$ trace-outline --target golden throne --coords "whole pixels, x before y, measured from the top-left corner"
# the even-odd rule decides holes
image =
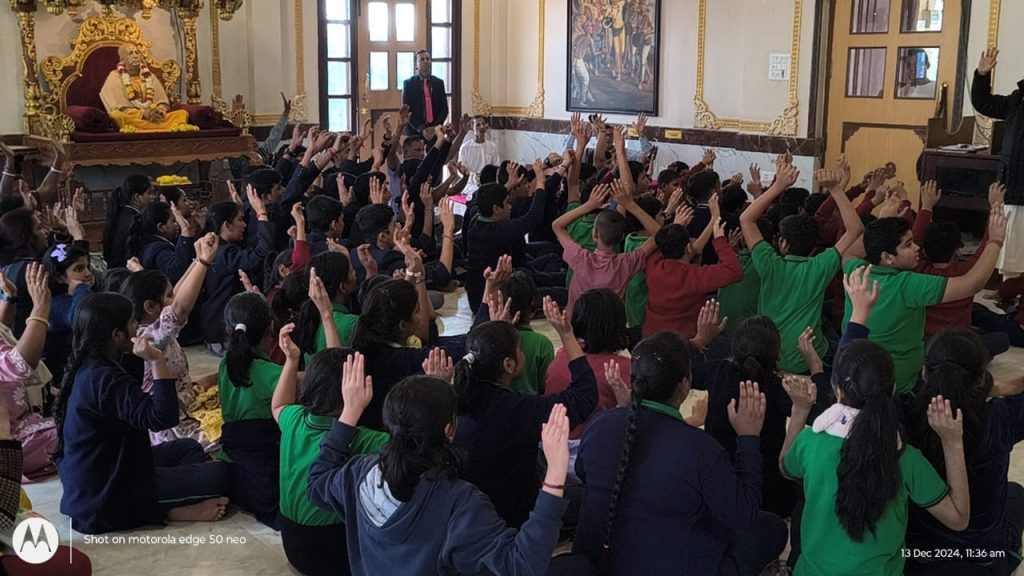
[[[96,166],[142,164],[170,165],[180,162],[205,161],[255,155],[255,141],[247,132],[252,117],[243,110],[230,112],[221,102],[217,109],[199,104],[199,89],[194,18],[191,26],[185,25],[186,65],[190,74],[187,80],[188,104],[182,103],[177,91],[182,67],[173,60],[157,60],[150,52],[151,43],[144,38],[134,18],[103,15],[85,19],[70,42],[73,51],[65,57],[50,56],[43,60],[39,68],[46,86],[38,89],[38,105],[34,111],[33,102],[26,102],[26,143],[44,149],[47,140],[59,141],[65,150],[66,165]],[[134,45],[150,68],[166,88],[172,109],[186,109],[189,113],[189,123],[198,126],[201,130],[190,132],[161,132],[125,133],[118,131],[104,109],[98,93],[108,74],[118,63],[118,47],[126,43]]]

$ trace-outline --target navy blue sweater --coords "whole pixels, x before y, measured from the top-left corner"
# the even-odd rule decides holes
[[[494,384],[478,383],[479,388],[467,413],[459,415],[454,445],[467,451],[462,477],[480,488],[492,501],[498,514],[512,526],[520,526],[528,517],[541,482],[537,467],[538,448],[542,424],[547,421],[552,407],[558,402],[566,406],[571,428],[583,423],[593,412],[598,400],[597,384],[592,369],[584,356],[569,363],[572,379],[568,388],[558,394],[539,396],[524,395]]]
[[[239,245],[222,242],[219,246],[213,262],[204,280],[204,299],[200,306],[201,318],[204,338],[207,343],[219,343],[225,340],[225,330],[223,314],[227,304],[231,297],[243,291],[243,287],[237,271],[243,269],[252,274],[260,269],[267,254],[273,250],[273,225],[268,221],[257,223],[258,243],[249,249]]]
[[[379,455],[351,456],[350,448],[358,430],[336,421],[321,444],[321,450],[309,473],[308,496],[313,504],[336,513],[344,519],[351,570],[354,576],[388,574],[510,574],[545,574],[557,540],[567,502],[544,492],[537,493],[531,517],[518,532],[506,526],[482,493],[475,486],[460,480],[451,480],[439,473],[429,472],[422,476],[410,500],[399,505],[381,525],[373,523],[360,498],[362,491],[371,489],[366,478],[377,466]]]
[[[195,258],[194,237],[179,236],[175,243],[163,237],[156,235],[149,235],[142,240],[142,244],[137,255],[143,267],[148,270],[158,270],[165,274],[172,285],[178,282]]]
[[[148,431],[159,431],[178,425],[178,402],[174,379],[154,380],[152,394],[143,393],[139,382],[128,376],[116,362],[107,358],[91,357],[83,361],[75,377],[69,398],[63,430],[64,454],[57,467],[63,487],[60,512],[72,518],[72,529],[88,534],[129,529],[162,521],[163,515],[159,507],[154,462]]]
[[[725,450],[708,434],[666,414],[641,407],[626,484],[620,494],[611,542],[615,573],[619,576],[661,574],[717,574],[727,548],[728,530],[748,528],[755,520],[761,503],[762,463],[758,437],[742,436],[737,439],[734,469]],[[579,522],[573,550],[596,562],[601,555],[610,497],[615,481],[627,425],[628,408],[618,408],[601,413],[589,425],[582,438],[576,462],[576,471],[585,488]]]

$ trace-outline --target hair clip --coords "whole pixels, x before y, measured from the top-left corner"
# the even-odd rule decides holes
[[[68,257],[67,250],[67,244],[56,244],[51,253],[51,257],[59,263],[63,263]]]
[[[234,326],[234,330],[236,331],[240,331],[244,333],[247,331],[247,326],[243,323],[239,323]]]
[[[470,365],[472,365],[477,357],[471,352],[468,352],[464,355],[463,360],[464,360]]]

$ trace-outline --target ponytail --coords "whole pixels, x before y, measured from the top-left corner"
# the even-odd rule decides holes
[[[411,499],[422,475],[431,470],[438,470],[449,479],[457,478],[460,462],[451,447],[445,428],[454,423],[455,417],[456,396],[447,382],[431,376],[418,375],[408,377],[394,386],[385,399],[383,410],[383,420],[391,438],[380,450],[379,464],[382,477],[392,495],[403,503]]]
[[[479,391],[482,386],[497,384],[504,371],[504,361],[509,358],[516,359],[520,336],[514,326],[507,322],[490,321],[480,324],[471,330],[466,339],[466,356],[455,364],[453,387],[458,399],[457,414],[463,415],[474,410],[479,399]]]
[[[145,237],[151,235],[160,235],[158,226],[167,222],[173,215],[170,204],[162,202],[153,202],[145,207],[138,218],[133,220],[128,232],[128,257],[135,257],[139,256]]]
[[[835,512],[841,524],[853,541],[862,542],[867,532],[873,535],[878,521],[897,493],[902,480],[898,461],[904,436],[895,404],[892,399],[895,379],[892,359],[880,346],[867,340],[858,340],[842,348],[836,359],[832,383],[842,391],[842,403],[860,411],[842,445],[837,473],[838,483],[835,504]]]
[[[261,294],[245,292],[232,296],[225,309],[224,316],[227,332],[224,360],[229,380],[236,386],[250,387],[249,370],[252,362],[259,354],[259,346],[271,330],[271,315],[269,306]]]
[[[308,292],[309,280],[309,269],[315,269],[318,277],[322,282],[328,297],[334,302],[343,291],[344,285],[349,279],[351,271],[351,265],[349,259],[343,254],[331,252],[324,252],[313,257],[300,277]],[[320,314],[315,304],[306,297],[301,307],[296,330],[296,343],[302,351],[308,354],[316,353],[316,335],[321,325]]]
[[[739,370],[739,381],[751,381],[760,383],[762,390],[767,390],[779,380],[776,369],[781,343],[780,335],[774,322],[766,316],[753,316],[740,323],[732,340],[731,358]]]
[[[108,197],[106,209],[106,225],[103,235],[103,255],[105,260],[110,261],[110,253],[114,244],[114,234],[120,214],[124,207],[130,204],[133,196],[143,195],[152,185],[148,177],[140,174],[132,174],[127,177],[119,187],[112,191]]]
[[[924,365],[925,377],[920,389],[914,398],[910,416],[910,442],[918,448],[940,474],[945,477],[945,461],[940,439],[927,422],[927,412],[931,399],[940,395],[949,400],[953,411],[960,409],[963,417],[963,438],[965,455],[969,462],[978,454],[988,429],[986,403],[992,387],[992,378],[987,369],[991,358],[979,337],[970,329],[954,329],[941,332],[932,338],[926,351]]]

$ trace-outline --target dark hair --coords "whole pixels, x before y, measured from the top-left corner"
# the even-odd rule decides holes
[[[657,182],[660,188],[665,187],[675,181],[681,180],[682,176],[679,172],[669,169],[660,171],[657,177]]]
[[[149,204],[143,209],[140,215],[129,229],[128,244],[130,256],[138,256],[146,236],[155,235],[162,235],[158,229],[158,226],[165,224],[174,216],[170,204],[157,201]]]
[[[6,265],[19,258],[39,258],[46,248],[45,239],[37,236],[35,232],[37,222],[35,212],[28,208],[17,208],[6,213],[0,219],[0,264]]]
[[[445,429],[455,421],[456,397],[451,386],[443,380],[432,376],[417,375],[407,377],[394,386],[386,396],[382,412],[385,426],[392,438],[382,446],[379,458],[381,474],[392,495],[403,503],[411,499],[422,475],[429,470],[437,470],[453,481],[459,473],[459,461],[448,440]]]
[[[967,459],[972,460],[981,451],[987,430],[987,400],[993,385],[992,377],[987,370],[990,360],[988,352],[977,334],[970,329],[958,328],[940,332],[931,339],[925,352],[923,382],[914,397],[909,420],[910,443],[919,449],[944,478],[946,471],[941,442],[928,423],[927,410],[932,398],[940,395],[949,400],[954,414],[958,408],[962,411],[964,452]]]
[[[110,253],[115,243],[114,233],[121,211],[130,204],[133,197],[146,194],[152,187],[149,177],[141,174],[132,174],[127,177],[120,186],[110,193],[107,200],[106,221],[103,236],[103,255],[105,260],[110,261]]]
[[[898,460],[901,448],[897,444],[904,438],[896,408],[892,398],[895,383],[893,362],[888,353],[877,344],[868,340],[855,340],[840,349],[835,360],[832,384],[842,392],[842,404],[860,411],[842,445],[837,473],[838,481],[835,503],[835,512],[843,528],[854,542],[863,542],[866,533],[874,534],[874,529],[886,508],[898,492],[902,479]]]
[[[648,215],[656,219],[657,215],[662,209],[661,202],[653,196],[645,195],[635,199],[635,203]],[[644,231],[644,227],[639,219],[630,212],[625,216],[624,235],[627,235]]]
[[[405,280],[389,279],[381,282],[366,293],[362,302],[362,311],[353,329],[350,347],[365,354],[374,346],[401,343],[402,337],[400,325],[401,321],[411,321],[418,302],[418,295],[414,286]]]
[[[708,201],[712,195],[721,184],[720,176],[715,172],[710,170],[705,170],[692,175],[687,183],[687,192],[690,197],[698,203],[704,203]]]
[[[26,207],[25,206],[24,198],[19,194],[15,194],[7,197],[0,198],[0,216],[17,209]]]
[[[206,233],[212,232],[219,237],[223,226],[230,223],[236,219],[243,209],[233,202],[228,201],[215,204],[209,207],[207,215],[206,226]]]
[[[362,240],[372,245],[376,245],[379,234],[388,230],[395,217],[393,210],[385,204],[373,204],[360,208],[355,217],[355,226],[362,234]]]
[[[67,415],[67,408],[76,376],[83,362],[88,358],[102,356],[110,345],[112,333],[116,330],[126,330],[132,318],[132,304],[125,296],[111,292],[101,292],[91,294],[84,298],[76,310],[72,331],[72,347],[66,363],[60,389],[54,408],[54,419],[57,430],[57,442],[53,455],[54,462],[62,459],[64,450],[64,425]]]
[[[781,343],[779,331],[773,321],[765,316],[754,316],[746,319],[740,323],[732,338],[731,360],[737,365],[741,381],[757,381],[763,390],[778,380],[776,369]]]
[[[881,264],[882,253],[896,254],[904,236],[911,228],[910,223],[903,218],[892,217],[890,218],[879,218],[866,226],[863,242],[867,260],[874,265]]]
[[[496,183],[498,178],[498,173],[499,167],[495,165],[486,165],[480,170],[479,177],[481,186],[489,184]]]
[[[521,322],[527,322],[537,310],[541,300],[539,292],[532,276],[523,270],[516,270],[500,288],[503,296],[511,301],[510,315],[515,316],[518,312]]]
[[[495,209],[503,206],[509,194],[508,191],[503,184],[495,183],[482,185],[477,191],[475,195],[475,199],[480,216],[487,217],[492,217]]]
[[[810,256],[817,244],[818,236],[817,224],[812,217],[805,214],[797,214],[783,218],[779,224],[779,237],[787,242],[789,249],[789,254],[803,257]]]
[[[741,187],[737,185],[732,185],[723,189],[720,195],[719,202],[720,209],[723,216],[731,215],[738,216],[742,211],[748,199],[746,191]]]
[[[948,263],[952,261],[956,253],[963,245],[960,229],[955,223],[948,221],[935,221],[928,226],[923,236],[921,248],[928,260],[934,263]]]
[[[264,260],[264,268],[263,287],[265,291],[268,291],[282,282],[282,276],[279,271],[279,266],[285,266],[291,268],[293,249],[286,249],[280,252],[270,252]]]
[[[165,200],[161,200],[161,202],[173,204],[177,206],[181,197],[186,195],[180,187],[168,186],[160,187],[160,194]]]
[[[370,205],[370,183],[371,179],[376,179],[380,181],[383,186],[387,186],[388,180],[387,176],[381,172],[367,172],[356,177],[354,182],[351,187],[357,203],[363,206]],[[402,163],[399,171],[401,176],[402,169],[408,161]],[[409,178],[411,181],[411,174]]]
[[[594,229],[596,230],[598,239],[606,246],[615,246],[619,244],[623,241],[625,234],[625,217],[616,210],[604,209],[599,212],[594,223]]]
[[[84,258],[89,266],[90,255],[86,250],[74,244],[66,243],[60,243],[47,250],[41,261],[44,268],[49,275],[50,279],[51,289],[55,294],[61,292],[61,288],[68,284],[59,280],[59,276],[64,275],[74,263]],[[62,257],[58,258],[55,252],[63,252]]]
[[[134,318],[141,323],[145,315],[145,302],[152,301],[162,306],[163,297],[166,291],[169,281],[165,274],[157,270],[144,270],[130,274],[122,283],[119,291],[131,301],[134,312]]]
[[[624,303],[615,292],[606,288],[589,289],[579,296],[573,306],[571,322],[574,333],[583,343],[582,348],[588,354],[614,353],[627,348],[628,338]]]
[[[311,258],[303,274],[306,278],[306,285],[308,286],[309,269],[315,269],[318,277],[322,280],[328,297],[333,301],[337,297],[343,286],[349,279],[351,264],[348,257],[343,254],[329,251],[318,254]],[[316,337],[317,331],[321,324],[319,312],[315,304],[307,298],[302,305],[297,325],[296,343],[302,351],[308,354],[313,354],[316,350]]]
[[[671,259],[681,259],[685,254],[690,241],[690,237],[687,228],[679,224],[674,223],[661,227],[655,236],[655,244],[663,257]]]
[[[419,135],[412,135],[405,138],[402,143],[403,152],[407,151],[411,146],[417,142],[425,144],[425,138]]]
[[[631,181],[635,184],[639,181],[641,175],[645,174],[645,168],[642,162],[636,161],[631,160],[627,162],[629,168]]]
[[[114,292],[120,292],[124,282],[134,273],[126,268],[120,267],[108,268],[101,281],[101,284],[97,284],[103,289],[99,291]]]
[[[270,307],[262,295],[250,292],[243,292],[233,296],[229,301],[224,311],[224,319],[227,335],[224,358],[228,378],[235,386],[250,387],[249,370],[252,361],[259,355],[258,347],[272,328]]]
[[[681,383],[690,379],[691,371],[688,342],[676,332],[661,331],[641,341],[632,351],[631,368],[631,400],[627,419],[628,423],[610,499],[604,538],[604,548],[610,548],[613,529],[621,493],[628,477],[629,467],[637,431],[641,401],[647,400],[665,403],[672,399]]]
[[[331,224],[339,219],[343,213],[343,207],[339,199],[328,196],[320,195],[312,198],[306,205],[306,218],[310,229],[319,232],[326,233],[329,229]]]
[[[814,216],[821,206],[829,197],[829,193],[811,193],[806,199],[804,203],[804,209],[806,214]]]
[[[490,321],[478,325],[469,332],[466,339],[466,352],[473,355],[472,361],[465,357],[455,364],[453,385],[458,401],[458,414],[462,415],[474,411],[479,400],[478,393],[481,386],[489,386],[493,382],[498,381],[504,371],[504,361],[508,358],[517,359],[517,352],[520,340],[518,332],[511,323],[500,321]]]
[[[282,280],[279,288],[275,294],[271,303],[272,314],[277,325],[282,326],[289,323],[299,324],[299,318],[302,307],[308,299],[308,272],[291,273]]]
[[[308,413],[319,416],[338,416],[343,406],[340,384],[342,377],[344,364],[348,356],[354,353],[351,349],[343,348],[330,348],[315,353],[305,370],[303,379],[298,388],[297,395],[297,402],[304,407]]]
[[[252,172],[248,178],[248,182],[259,196],[264,199],[270,196],[276,186],[282,184],[282,177],[278,172],[270,168],[260,167]]]
[[[781,218],[793,215],[800,214],[800,210],[805,207],[806,202],[810,195],[810,191],[804,188],[795,187],[786,189],[780,194],[777,205],[781,213]]]

